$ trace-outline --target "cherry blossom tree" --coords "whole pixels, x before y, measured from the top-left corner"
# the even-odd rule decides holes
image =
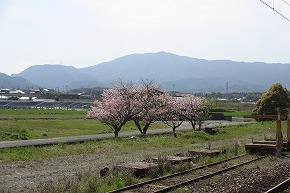
[[[198,123],[200,128],[202,122],[203,121],[209,117],[205,116],[208,114],[208,109],[206,104],[206,100],[204,98],[195,96],[191,94],[186,94],[180,101],[182,110],[181,111],[181,115],[183,118],[191,123],[193,129],[195,129],[197,123]]]
[[[198,125],[198,128],[200,131],[202,123],[210,117],[209,113],[210,109],[208,106],[205,105],[203,106],[199,109],[197,110],[196,117],[196,121]]]
[[[119,84],[112,89],[108,89],[104,90],[101,96],[102,100],[98,100],[94,102],[94,104],[88,112],[88,117],[93,117],[98,119],[102,122],[108,125],[114,132],[115,137],[117,137],[122,127],[133,117],[140,113],[144,107],[143,107],[142,103],[139,103],[138,100],[140,97],[140,88],[131,83],[129,84],[125,84],[120,80]]]
[[[182,97],[174,97],[167,94],[162,95],[162,97],[164,101],[164,105],[165,104],[161,110],[162,120],[162,122],[173,129],[174,138],[175,137],[177,137],[176,130],[183,122],[183,120],[181,117],[181,112],[183,108]]]
[[[142,104],[143,108],[141,112],[132,117],[132,119],[139,130],[141,134],[146,134],[147,131],[150,125],[158,119],[160,110],[164,104],[162,98],[163,93],[160,90],[160,86],[156,85],[153,81],[146,81],[142,81],[141,89],[139,89],[141,98],[140,96],[138,102]]]
[[[126,84],[120,80],[115,88],[104,90],[101,97],[102,100],[97,100],[88,112],[88,116],[98,119],[109,126],[113,131],[117,138],[121,129],[128,121],[133,120],[139,130],[143,134],[145,135],[150,125],[157,120],[162,120],[167,125],[172,128],[176,138],[176,129],[182,124],[183,120],[189,121],[194,129],[197,122],[201,126],[202,121],[206,119],[208,114],[208,109],[203,98],[192,96],[194,95],[186,95],[183,97],[174,97],[160,91],[160,87],[156,85],[151,81],[142,81],[140,86],[137,86],[132,83]]]

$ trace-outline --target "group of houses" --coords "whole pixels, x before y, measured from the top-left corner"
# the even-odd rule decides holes
[[[47,89],[36,89],[25,91],[27,92],[17,89],[19,90],[13,90],[5,88],[6,89],[0,89],[0,100],[35,100],[37,99],[37,95],[41,95],[48,92],[50,91]]]
[[[20,100],[24,101],[47,100],[51,101],[52,100],[71,100],[82,99],[86,99],[89,97],[88,96],[82,93],[63,93],[52,91],[48,89],[36,89],[24,91],[22,90],[12,90],[8,89],[4,88],[6,89],[0,89],[0,100]]]

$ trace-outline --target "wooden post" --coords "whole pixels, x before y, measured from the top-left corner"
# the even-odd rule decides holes
[[[287,142],[289,145],[290,141],[290,108],[287,108],[288,112],[287,123]]]
[[[280,155],[281,153],[281,151],[283,147],[282,131],[281,126],[281,109],[279,108],[275,109],[277,110],[277,119],[276,124],[277,122],[276,127],[276,138],[277,154]]]

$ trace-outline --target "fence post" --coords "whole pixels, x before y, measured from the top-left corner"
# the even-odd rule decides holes
[[[277,151],[277,155],[280,156],[281,154],[281,153],[283,146],[282,132],[281,125],[281,109],[279,108],[275,109],[277,110],[277,119],[276,123],[277,121],[276,128],[276,141]]]
[[[289,146],[290,140],[290,108],[287,108],[288,112],[287,121],[287,143]]]

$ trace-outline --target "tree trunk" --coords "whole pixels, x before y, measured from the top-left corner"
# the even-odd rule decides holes
[[[173,134],[176,139],[177,137],[176,128],[173,128]]]
[[[148,129],[150,125],[150,123],[148,124],[146,124],[143,129],[143,134],[146,134]]]
[[[139,121],[135,120],[134,121],[134,122],[141,134],[145,134],[143,132],[140,124]]]
[[[114,128],[114,134],[116,138],[117,138],[122,126]]]
[[[195,125],[196,127],[196,121],[192,121],[192,119],[190,122],[193,129],[196,130]]]
[[[198,126],[199,126],[199,130],[201,130],[202,123],[199,123]]]

